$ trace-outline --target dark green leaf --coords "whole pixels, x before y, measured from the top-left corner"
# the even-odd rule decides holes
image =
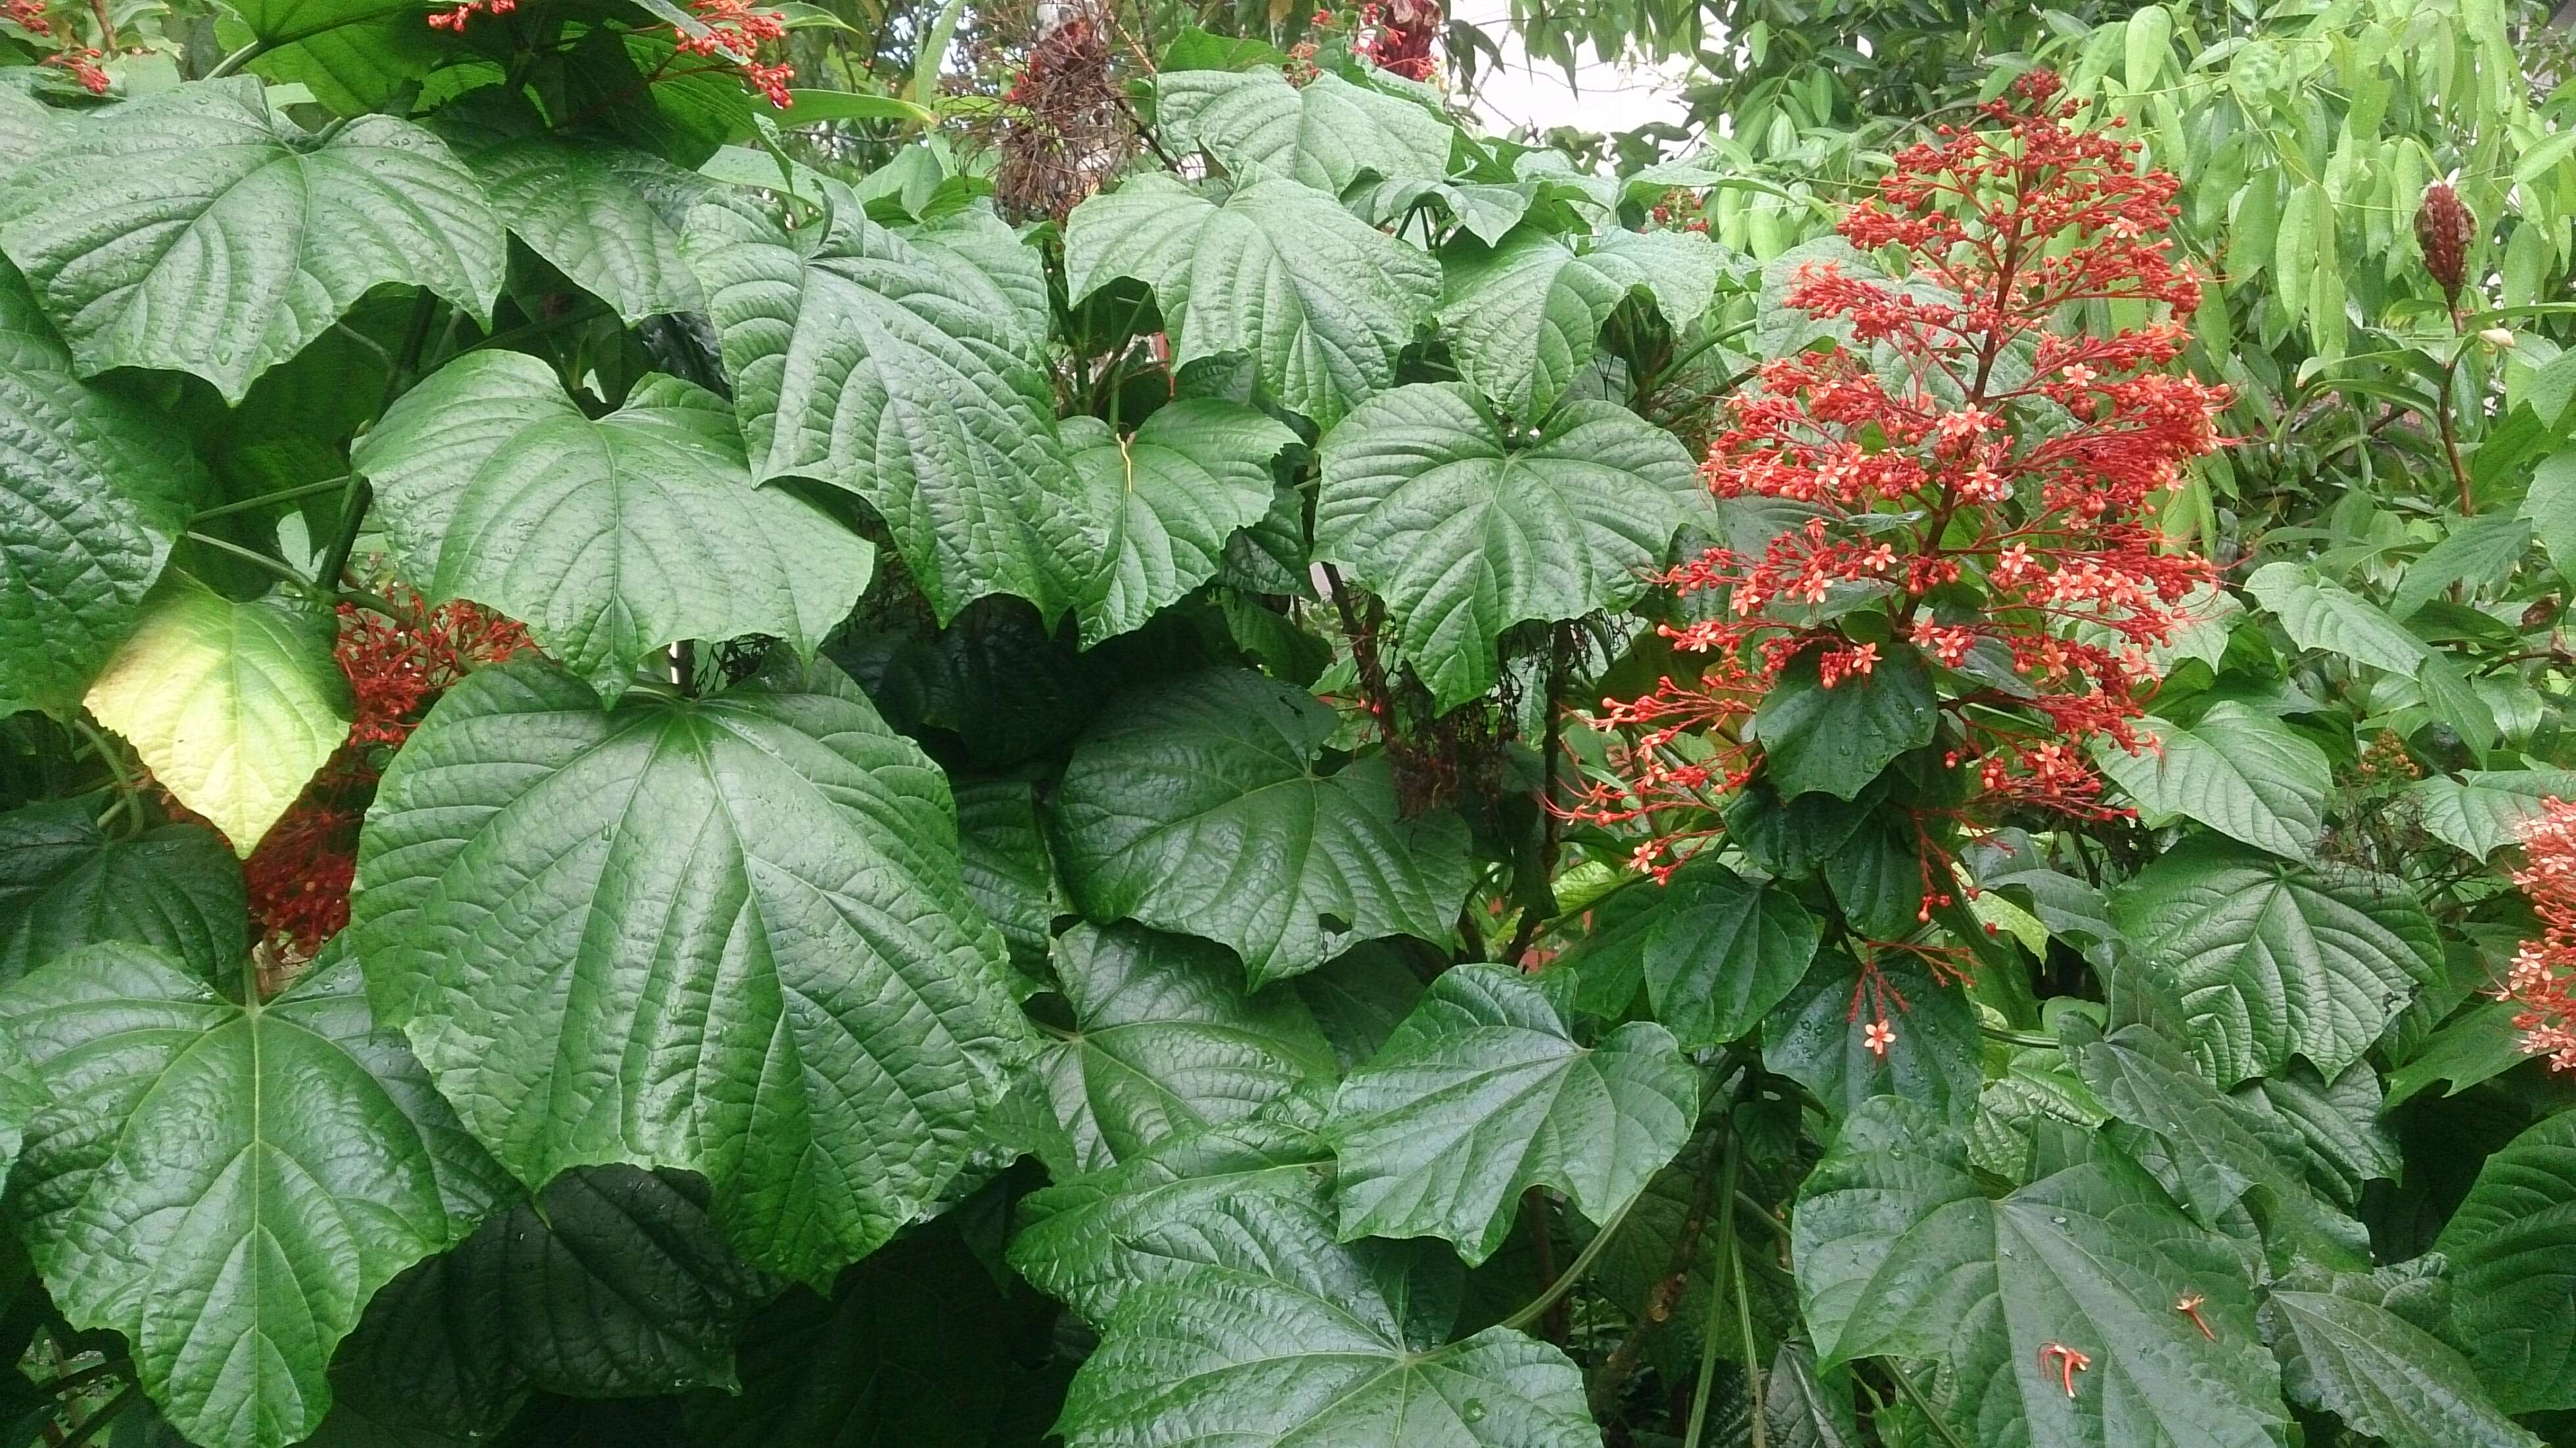
[[[2467,1360],[2447,1344],[2376,1303],[2328,1292],[2275,1290],[2262,1306],[2262,1323],[2281,1362],[2287,1394],[2305,1406],[2334,1413],[2350,1427],[2394,1448],[2541,1448],[2541,1440],[2512,1422],[2490,1401]]]
[[[219,836],[199,826],[173,823],[127,838],[112,837],[98,827],[94,802],[63,801],[0,814],[0,980],[14,979],[64,953],[92,944],[116,940],[153,947],[208,975],[231,969],[248,948],[245,895],[240,867]]]
[[[1762,1029],[1764,1065],[1805,1085],[1834,1117],[1849,1116],[1871,1097],[1892,1094],[1922,1105],[1958,1125],[1964,1125],[1978,1104],[1980,1042],[1975,1008],[1957,986],[1937,983],[1923,967],[1902,954],[1886,952],[1866,971],[1845,952],[1830,950],[1818,954],[1800,982],[1765,1019]],[[1895,1033],[1883,1053],[1869,1050],[1864,1032],[1882,1019]]]
[[[2489,1158],[2436,1244],[2452,1265],[2455,1328],[2470,1348],[2471,1359],[2498,1405],[2516,1413],[2576,1407],[2576,1249],[2576,1112],[2548,1117]]]
[[[1166,71],[1154,79],[1156,116],[1169,146],[1204,150],[1243,183],[1264,175],[1285,177],[1337,197],[1364,173],[1389,178],[1445,176],[1456,132],[1433,106],[1326,73],[1293,87],[1278,68]]]
[[[1601,329],[1619,305],[1633,295],[1649,297],[1676,333],[1688,327],[1711,302],[1718,280],[1720,252],[1705,236],[1679,231],[1639,233],[1613,229],[1578,252],[1567,240],[1523,229],[1490,250],[1455,246],[1442,258],[1445,278],[1439,322],[1463,377],[1502,410],[1525,423],[1538,422],[1594,357]]]
[[[1869,674],[1848,675],[1830,689],[1820,683],[1818,650],[1808,650],[1790,663],[1759,707],[1752,725],[1766,755],[1765,777],[1786,800],[1814,790],[1851,800],[1900,754],[1931,742],[1937,722],[1931,676],[1920,655],[1906,645],[1891,645]]]
[[[1121,438],[1097,418],[1068,418],[1062,428],[1069,455],[1109,536],[1103,569],[1081,596],[1082,636],[1085,645],[1134,629],[1217,574],[1230,537],[1264,519],[1275,495],[1271,461],[1298,438],[1282,423],[1234,403],[1194,398],[1159,408],[1129,437]]]

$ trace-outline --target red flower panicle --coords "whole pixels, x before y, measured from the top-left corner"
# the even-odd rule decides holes
[[[2222,445],[2214,427],[2227,393],[2174,372],[2200,283],[2168,254],[2176,179],[2134,166],[2135,143],[2076,129],[2053,76],[2036,72],[1972,126],[1902,151],[1875,199],[1853,208],[1839,229],[1858,248],[1901,255],[1912,275],[1894,282],[1812,262],[1799,269],[1787,305],[1846,325],[1851,342],[1769,362],[1731,408],[1702,471],[1719,499],[1777,499],[1805,517],[1753,554],[1714,547],[1661,580],[1710,601],[1707,620],[1662,630],[1679,651],[1707,661],[1696,677],[1666,678],[1646,697],[1606,701],[1597,723],[1618,733],[1619,781],[1594,787],[1575,812],[1591,822],[1646,833],[1635,862],[1662,878],[1719,832],[1710,803],[1760,773],[1760,752],[1740,728],[1795,658],[1813,653],[1820,685],[1847,688],[1908,648],[1953,672],[1943,701],[1950,767],[1971,770],[1962,825],[2020,806],[2096,819],[2114,817],[2084,746],[2102,738],[2134,751],[2154,744],[2134,728],[2157,681],[2147,651],[2171,638],[2185,594],[2215,576],[2205,559],[2168,550],[2147,509],[2191,461]],[[2074,306],[2088,303],[2152,304],[2166,319],[2100,336],[2062,330]],[[1925,914],[1950,900],[1947,855],[1921,828]],[[1816,623],[1811,609],[1875,596],[1878,604]]]
[[[2542,937],[2523,944],[2496,995],[2521,1007],[2514,1018],[2523,1052],[2547,1058],[2551,1070],[2576,1071],[2576,804],[2553,797],[2544,801],[2542,814],[2523,829],[2522,840],[2528,865],[2512,877],[2532,901],[2544,925]]]
[[[60,67],[68,72],[76,82],[92,94],[104,95],[111,87],[111,78],[97,62],[102,58],[102,52],[96,48],[72,47],[42,58],[41,64]]]
[[[460,600],[430,609],[417,594],[399,587],[389,590],[397,617],[341,605],[336,660],[351,686],[355,707],[350,736],[243,865],[251,912],[267,939],[281,940],[306,957],[346,924],[359,825],[391,750],[401,746],[440,693],[483,664],[504,660],[531,646],[521,625]]]
[[[1370,35],[1358,48],[1362,57],[1378,68],[1414,81],[1430,81],[1436,68],[1432,47],[1446,20],[1437,0],[1369,0],[1359,6],[1359,24]]]
[[[760,45],[780,39],[787,33],[784,12],[755,8],[745,0],[691,0],[690,9],[704,30],[694,34],[673,29],[674,54],[701,57],[738,71],[746,87],[764,96],[772,106],[783,109],[790,104],[789,84],[794,74],[791,64],[764,64],[756,58]],[[519,0],[464,0],[460,4],[427,15],[429,26],[460,34],[476,15],[505,15],[514,11]],[[647,83],[701,72],[690,70],[672,71],[667,64],[646,78]]]
[[[0,16],[31,31],[46,32],[50,27],[46,0],[6,0],[6,4],[0,4]]]

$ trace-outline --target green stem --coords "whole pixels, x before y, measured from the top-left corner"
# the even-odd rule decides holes
[[[1549,1287],[1535,1299],[1503,1321],[1502,1327],[1524,1332],[1542,1317],[1582,1279],[1594,1261],[1620,1229],[1637,1199],[1633,1197],[1606,1220],[1593,1238]]]
[[[290,564],[215,536],[191,530],[182,535],[189,541],[258,567],[296,585],[309,588],[312,582]]]
[[[1717,1345],[1722,1327],[1725,1295],[1713,1278],[1708,1309],[1703,1325],[1701,1355],[1683,1448],[1700,1448],[1716,1377]],[[1741,1141],[1729,1122],[1718,1235],[1729,1260],[1736,1260],[1735,1214],[1741,1163]]]
[[[95,1412],[88,1416],[62,1440],[60,1448],[81,1448],[124,1411],[139,1396],[140,1388],[133,1384],[129,1384]]]
[[[260,496],[197,510],[191,517],[192,522],[241,513],[272,505],[297,501],[344,488],[349,480],[344,476]]]
[[[143,817],[139,787],[127,771],[122,751],[87,719],[76,714],[70,719],[74,730],[100,758],[111,774],[120,797],[117,802],[131,817],[126,823],[139,826]]]
[[[1769,1448],[1765,1405],[1759,1358],[1750,1311],[1740,1238],[1730,1237],[1728,1243],[1740,1344],[1743,1353],[1747,1386],[1752,1448]]]
[[[2043,1035],[1987,1025],[1980,1022],[1980,1032],[1989,1038],[2011,1044],[2041,1048],[2053,1048],[2062,1044],[2057,1039]]]
[[[1967,1448],[1935,1411],[1927,1398],[1915,1385],[1899,1363],[1891,1358],[1880,1358],[1881,1362],[1904,1397],[1913,1405],[1948,1448]]]
[[[36,1388],[38,1394],[45,1397],[58,1397],[85,1387],[98,1380],[124,1373],[132,1368],[130,1359],[117,1358],[66,1374]]]

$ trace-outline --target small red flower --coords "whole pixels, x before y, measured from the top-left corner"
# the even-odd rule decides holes
[[[2576,1071],[2576,804],[2553,797],[2543,801],[2542,813],[2521,832],[2527,866],[2512,877],[2530,898],[2544,925],[2542,937],[2524,943],[2494,994],[2521,1007],[2513,1019],[2524,1053],[2546,1058],[2553,1071]]]
[[[1864,1031],[1864,1046],[1878,1057],[1884,1059],[1896,1038],[1896,1031],[1890,1023],[1882,1020],[1872,1022]]]
[[[0,15],[29,30],[41,32],[48,30],[49,22],[45,0],[7,0],[6,5],[0,5]]]
[[[2193,1293],[2180,1296],[2174,1305],[2174,1310],[2188,1317],[2207,1339],[2215,1341],[2217,1335],[2199,1311],[2206,1299],[2203,1294]]]
[[[2070,1400],[2077,1396],[2074,1380],[2074,1373],[2089,1370],[2091,1359],[2089,1355],[2062,1343],[2050,1342],[2041,1348],[2038,1355],[2039,1366],[2044,1377],[2050,1373],[2053,1359],[2065,1393]]]

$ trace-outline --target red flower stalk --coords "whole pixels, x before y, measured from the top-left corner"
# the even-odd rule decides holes
[[[1714,547],[1661,580],[1712,602],[1706,620],[1662,629],[1680,651],[1707,661],[1696,677],[1666,678],[1644,698],[1605,701],[1597,723],[1624,736],[1613,752],[1623,778],[1594,788],[1574,811],[1580,819],[1645,833],[1635,862],[1662,877],[1719,833],[1712,805],[1761,773],[1761,753],[1740,728],[1794,660],[1812,654],[1823,687],[1848,687],[1907,650],[1943,666],[1948,766],[1973,770],[1965,805],[1942,813],[1972,826],[2015,806],[2095,819],[2115,817],[2084,747],[2099,738],[2136,751],[2154,743],[2133,727],[2158,681],[2147,652],[2173,636],[2184,596],[2215,576],[2205,559],[2168,551],[2147,510],[2190,461],[2221,446],[2214,424],[2227,393],[2166,369],[2181,355],[2199,286],[2158,235],[2177,214],[2173,176],[2135,168],[2136,143],[2074,128],[2053,76],[2034,72],[1974,126],[1904,150],[1874,199],[1852,209],[1839,229],[1857,247],[1901,255],[1912,274],[1892,281],[1811,262],[1798,271],[1787,305],[1846,326],[1850,341],[1763,365],[1757,387],[1735,397],[1702,471],[1717,497],[1778,499],[1805,516],[1754,554]],[[2072,307],[2089,303],[2152,304],[2169,318],[2100,336],[2060,330]],[[1926,918],[1949,900],[1950,860],[1920,822]]]
[[[2512,877],[2531,899],[2544,927],[2541,938],[2523,943],[2496,995],[2521,1007],[2512,1022],[2522,1034],[2520,1048],[2527,1054],[2545,1057],[2553,1071],[2576,1071],[2576,805],[2554,797],[2544,800],[2542,814],[2526,826],[2521,835],[2528,865]]]

